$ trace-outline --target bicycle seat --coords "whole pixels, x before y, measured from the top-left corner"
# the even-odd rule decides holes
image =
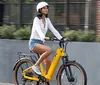
[[[33,52],[35,51],[30,50],[30,53],[33,53],[37,55],[39,59],[40,56],[39,53]]]

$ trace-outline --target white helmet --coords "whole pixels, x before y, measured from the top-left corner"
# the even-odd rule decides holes
[[[49,6],[48,3],[44,2],[40,2],[40,4],[39,2],[36,8],[38,13],[40,11],[38,10],[46,6]]]

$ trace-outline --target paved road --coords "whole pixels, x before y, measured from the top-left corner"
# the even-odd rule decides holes
[[[14,85],[16,84],[6,83],[1,83],[0,81],[0,85]],[[50,85],[57,85],[56,81],[52,81],[51,83],[50,81]]]
[[[1,83],[0,81],[0,85],[14,85],[16,84],[6,83]],[[58,84],[54,81],[53,81],[49,84],[52,85],[56,85]]]
[[[15,84],[5,83],[0,83],[0,85],[13,85]]]

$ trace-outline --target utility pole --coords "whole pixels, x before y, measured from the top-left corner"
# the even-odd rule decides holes
[[[65,16],[64,14],[65,19],[64,17],[65,21],[64,19],[66,26],[67,24],[67,19],[68,21],[67,16],[67,6],[68,8],[67,4],[67,0],[64,0],[64,12]]]
[[[18,23],[17,28],[20,28],[22,24],[22,0],[19,0],[19,10]]]
[[[86,31],[88,31],[89,27],[89,9],[90,11],[89,7],[90,9],[90,4],[91,0],[86,0],[85,7],[85,16],[84,29]]]

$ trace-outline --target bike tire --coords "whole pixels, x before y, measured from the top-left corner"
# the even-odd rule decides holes
[[[62,65],[59,69],[57,75],[57,85],[82,85],[87,85],[87,77],[86,73],[84,69],[79,63],[75,62],[67,62],[67,64],[66,65]],[[76,84],[77,81],[77,77],[75,75],[75,71],[73,74],[72,72],[74,80],[73,81],[69,81],[66,74],[65,75],[63,74],[65,70],[66,67],[68,70],[68,67],[71,67],[71,71],[75,69],[73,68],[77,69],[75,70],[78,77],[79,73],[78,75],[77,71],[81,72],[80,73],[81,79],[80,77],[78,80],[79,81],[78,84]],[[79,84],[80,82],[82,83],[81,84]],[[82,82],[81,81],[81,80],[82,78]],[[66,80],[65,81],[65,79],[66,79]]]
[[[19,67],[20,69],[21,65],[25,63],[25,64],[28,63],[29,63],[31,67],[34,63],[35,65],[35,61],[34,60],[32,61],[29,59],[23,59],[19,61],[16,66],[13,72],[13,76],[14,84],[17,85],[50,85],[49,82],[44,82],[46,81],[41,82],[43,81],[40,81],[36,82],[38,81],[33,81],[25,79],[23,77],[24,76],[20,75],[20,77],[18,75]],[[19,81],[19,77],[20,78],[23,79],[22,78],[25,80],[23,81],[24,80],[20,81]],[[29,68],[27,67],[24,69],[22,70],[25,70],[27,68]],[[22,74],[23,73],[19,73],[21,74]],[[35,72],[34,74],[36,75]],[[21,83],[20,84],[20,82],[21,82]]]
[[[26,80],[23,78],[23,76],[21,75],[22,73],[21,72],[22,72],[22,70],[24,70],[24,68],[26,69],[26,68],[28,68],[28,66],[26,66],[24,67],[24,65],[23,65],[25,63],[25,65],[29,65],[29,66],[32,66],[34,63],[30,60],[29,59],[23,59],[19,61],[16,65],[15,69],[13,70],[13,80],[14,80],[15,85],[27,85],[25,84],[26,82],[25,82]],[[20,69],[20,73],[19,73],[19,69]],[[23,65],[23,68],[21,67]],[[19,74],[18,73],[19,73]],[[19,83],[20,82],[20,83]]]

